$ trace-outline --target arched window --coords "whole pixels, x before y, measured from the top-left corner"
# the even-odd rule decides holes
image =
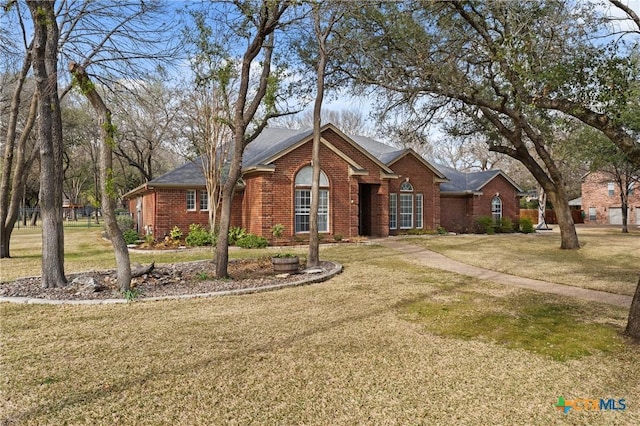
[[[299,170],[295,177],[295,197],[294,195],[295,233],[309,232],[311,203],[311,190],[313,169],[310,165]],[[329,232],[329,182],[325,173],[321,170],[319,184],[320,182],[318,217],[318,232]]]
[[[403,192],[413,192],[413,187],[409,182],[405,181],[400,186],[400,191]]]
[[[491,207],[492,217],[495,223],[502,219],[502,202],[499,196],[494,196],[491,202]]]

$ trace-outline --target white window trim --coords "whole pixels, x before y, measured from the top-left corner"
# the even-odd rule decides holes
[[[392,230],[396,230],[398,227],[398,211],[397,213],[398,205],[398,200],[397,193],[389,193],[389,228]],[[393,222],[391,221],[393,217]]]
[[[415,195],[415,223],[417,229],[424,229],[424,197],[422,193],[419,193]]]
[[[497,196],[496,196],[492,198],[491,203],[491,215],[495,223],[498,220],[502,220],[503,216],[503,202],[501,198]],[[494,200],[498,199],[500,203],[499,206],[499,217],[496,217],[496,211],[494,211]]]
[[[200,212],[201,211],[209,211],[210,200],[209,199],[207,190],[200,190],[199,192],[200,196],[198,200],[198,204]],[[207,198],[207,204],[206,208],[202,208],[203,193]]]
[[[298,198],[296,193],[299,191],[310,191],[310,201],[312,196],[311,192],[311,188],[305,187],[297,187],[294,192],[294,234],[309,234],[310,231],[298,231],[297,228],[296,217],[303,216],[310,217],[310,203],[309,206],[309,213],[307,214],[298,213],[296,203]],[[331,228],[330,217],[330,193],[328,188],[320,188],[318,191],[326,193],[327,206],[326,207],[326,213],[322,215],[326,217],[326,224],[327,222],[326,230],[318,230],[318,233],[329,233]],[[318,214],[319,218],[321,214],[319,205]],[[318,221],[318,225],[321,223]]]
[[[197,208],[197,204],[196,191],[194,190],[187,190],[186,193],[186,197],[185,201],[186,205],[186,210],[189,211],[197,211],[196,206]],[[189,208],[189,194],[193,194],[193,208]]]
[[[399,216],[399,225],[400,229],[414,229],[414,195],[411,193],[401,193],[399,198],[400,200],[400,204],[399,208],[400,212],[398,216]],[[409,205],[411,209],[410,213],[410,226],[403,226],[402,223],[403,212],[402,211],[402,200],[403,196],[410,197],[410,201]]]

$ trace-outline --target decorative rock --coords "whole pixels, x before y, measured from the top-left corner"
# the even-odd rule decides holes
[[[82,277],[78,277],[71,281],[71,285],[76,287],[82,293],[99,292],[105,289],[103,286],[97,283],[97,282],[94,278],[81,276]]]
[[[282,273],[284,274],[278,274],[274,276],[277,278],[285,278],[289,277],[290,274],[286,273]]]
[[[325,271],[321,268],[312,268],[302,271],[306,274],[315,274],[322,273]]]

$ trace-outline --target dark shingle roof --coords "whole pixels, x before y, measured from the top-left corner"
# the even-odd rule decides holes
[[[195,185],[197,186],[206,184],[205,182],[200,159],[196,159],[187,163],[150,181],[149,184],[174,185]]]
[[[264,165],[274,157],[308,138],[312,135],[312,129],[295,130],[279,128],[265,128],[257,138],[246,146],[242,164],[243,169]],[[499,170],[493,170],[470,173],[464,173],[448,167],[434,164],[435,168],[450,181],[441,183],[441,192],[479,192],[484,185],[499,174],[504,174]],[[200,160],[196,159],[181,166],[150,181],[148,185],[204,186],[205,182]],[[365,136],[348,136],[372,156],[385,165],[389,165],[408,151],[385,144]]]
[[[436,164],[435,167],[443,173],[449,180],[448,182],[441,183],[440,188],[441,192],[480,192],[487,183],[498,175],[503,175],[509,182],[515,186],[518,191],[521,191],[519,187],[513,182],[499,169],[475,172],[462,172],[442,165]]]

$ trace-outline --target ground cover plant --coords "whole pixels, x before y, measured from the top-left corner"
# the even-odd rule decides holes
[[[466,234],[442,237],[422,237],[418,239],[411,239],[410,242],[440,253],[448,257],[468,264],[515,275],[585,288],[605,291],[618,294],[633,295],[637,284],[640,271],[640,230],[634,229],[628,234],[621,234],[618,227],[588,227],[584,226],[577,229],[581,245],[580,250],[561,250],[559,231],[546,232],[529,235],[520,234],[498,235],[480,235]]]
[[[620,337],[628,313],[624,308],[580,301],[503,286],[413,264],[407,256],[376,245],[322,247],[321,257],[343,263],[345,272],[322,284],[248,296],[104,306],[53,306],[0,304],[0,344],[2,348],[0,395],[0,423],[13,424],[419,424],[572,424],[631,425],[640,423],[639,347]],[[559,398],[625,398],[628,408],[623,411],[561,413],[554,406]],[[584,340],[584,329],[597,331]],[[500,334],[489,329],[502,327]]]

